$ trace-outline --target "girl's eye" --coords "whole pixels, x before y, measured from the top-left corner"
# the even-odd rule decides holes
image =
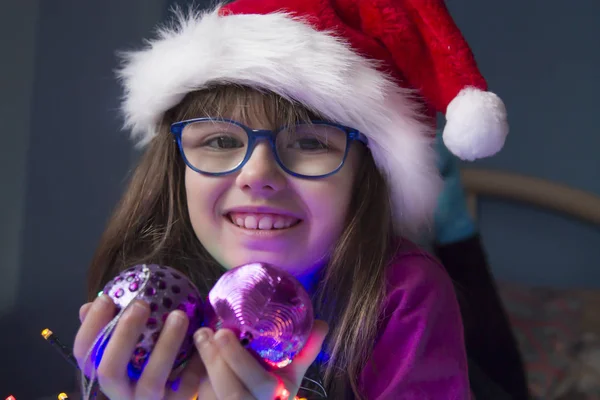
[[[233,136],[229,136],[221,135],[223,136],[214,137],[206,140],[202,145],[202,147],[208,147],[212,149],[235,149],[244,147],[244,143],[235,137]]]
[[[324,143],[315,138],[303,138],[296,140],[292,143],[291,143],[289,147],[294,149],[301,150],[313,151],[318,150],[325,150],[329,147]]]

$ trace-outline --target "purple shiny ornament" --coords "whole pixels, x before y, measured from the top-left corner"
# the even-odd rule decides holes
[[[189,325],[186,337],[179,351],[173,368],[177,368],[192,355],[194,350],[193,333],[202,326],[204,305],[200,294],[192,282],[177,270],[164,266],[143,264],[132,267],[122,272],[108,283],[104,288],[102,292],[112,298],[119,310],[127,306],[132,300],[136,299],[148,302],[151,313],[144,330],[139,339],[128,367],[129,374],[132,379],[138,379],[157,341],[169,313],[175,310],[180,310],[186,313],[189,320]],[[100,347],[96,357],[96,365],[98,365],[104,349]]]
[[[314,322],[313,307],[309,296],[301,284],[289,273],[263,263],[251,263],[227,271],[218,281],[209,294],[209,303],[205,312],[206,324],[215,330],[223,328],[230,329],[236,333],[244,346],[270,367],[281,368],[291,363],[294,357],[306,343]]]

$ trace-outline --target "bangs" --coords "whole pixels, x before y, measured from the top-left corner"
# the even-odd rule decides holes
[[[173,122],[190,119],[206,117],[226,118],[240,122],[257,121],[268,124],[271,129],[288,126],[292,126],[298,123],[309,123],[313,120],[326,120],[325,118],[310,110],[301,104],[269,91],[237,85],[219,85],[210,88],[188,93],[178,106],[172,111]]]

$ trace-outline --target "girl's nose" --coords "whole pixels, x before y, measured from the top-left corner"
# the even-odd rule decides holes
[[[286,187],[287,181],[285,173],[278,165],[269,143],[265,142],[257,143],[248,161],[242,168],[236,180],[236,182],[241,189],[245,191],[250,191],[264,196],[268,196],[278,192]]]

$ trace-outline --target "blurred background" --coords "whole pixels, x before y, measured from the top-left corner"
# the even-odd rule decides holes
[[[167,0],[88,1],[70,0],[1,0],[0,7],[0,119],[2,126],[0,152],[0,359],[0,399],[13,394],[17,400],[51,398],[75,386],[75,371],[39,336],[42,328],[50,328],[70,346],[78,326],[78,309],[84,300],[86,268],[110,213],[120,195],[136,154],[121,126],[118,110],[120,91],[113,72],[117,64],[116,51],[140,46],[142,38],[150,36],[156,24],[166,19],[174,2]],[[471,46],[492,90],[502,96],[509,110],[511,134],[504,150],[497,157],[467,165],[538,177],[600,195],[600,133],[598,129],[600,78],[600,0],[447,0],[448,7]],[[519,309],[521,301],[529,301],[539,312],[547,304],[558,321],[573,316],[575,294],[600,292],[600,227],[512,202],[482,198],[479,213],[480,230],[494,276],[502,283],[509,311]],[[525,360],[535,369],[542,357],[550,361],[531,373],[535,393],[541,393],[566,365],[554,355],[537,353]],[[555,325],[546,323],[518,336],[525,347],[531,339],[524,336],[553,331],[550,346],[559,346]],[[532,287],[539,288],[541,298],[522,300]],[[580,312],[600,313],[598,303]],[[571,310],[567,317],[556,310]],[[562,332],[561,341],[571,340]]]

